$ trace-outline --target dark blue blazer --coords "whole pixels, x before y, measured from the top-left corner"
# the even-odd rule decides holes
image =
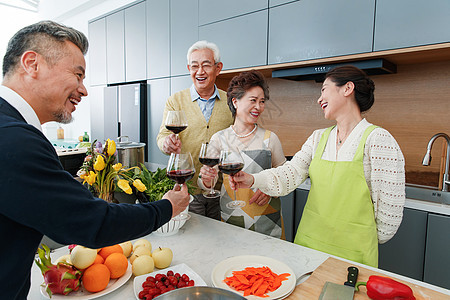
[[[37,248],[44,234],[60,244],[80,244],[90,248],[98,248],[137,238],[149,234],[171,219],[172,208],[168,199],[142,205],[134,204],[110,204],[93,196],[88,190],[63,169],[53,146],[41,132],[33,126],[28,124],[16,109],[0,97],[0,238],[2,242],[0,249],[0,299],[26,299],[30,288],[30,273]]]

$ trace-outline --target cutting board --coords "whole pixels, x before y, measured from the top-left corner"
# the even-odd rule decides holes
[[[330,257],[316,269],[308,279],[297,287],[290,296],[285,299],[291,300],[318,299],[322,289],[326,281],[342,284],[347,280],[347,268],[352,264]],[[450,299],[450,296],[431,290],[427,288],[398,279],[392,278],[398,281],[406,284],[411,287],[417,300],[434,299]],[[359,272],[358,281],[367,281],[370,275],[376,275],[385,276],[387,275],[358,266]],[[366,289],[363,285],[358,292],[355,292],[354,299],[370,299],[366,293]]]

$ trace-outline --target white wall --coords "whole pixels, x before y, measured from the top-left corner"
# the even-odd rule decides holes
[[[13,35],[20,29],[37,21],[39,17],[36,13],[2,5],[0,5],[0,60],[3,66],[3,58],[5,54],[8,42]]]
[[[0,36],[0,53],[2,60],[5,52],[7,43],[14,33],[21,28],[38,21],[48,19],[56,21],[79,30],[88,36],[88,21],[102,15],[136,1],[134,0],[41,0],[38,14],[5,6],[0,6],[0,22],[1,27]],[[88,90],[88,96],[81,101],[73,115],[74,120],[71,124],[63,125],[66,139],[75,139],[86,131],[90,134],[91,122],[91,109],[98,107],[98,104],[103,101],[103,94],[100,88],[90,89],[89,70],[89,51],[86,57],[87,71],[87,76],[84,82]],[[50,140],[56,138],[56,129],[58,125],[54,122],[50,122],[43,126],[44,132]],[[92,112],[93,117],[104,118],[100,115],[96,111]]]

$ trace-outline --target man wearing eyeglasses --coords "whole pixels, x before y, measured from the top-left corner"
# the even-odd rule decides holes
[[[218,47],[213,43],[205,41],[198,41],[191,46],[187,53],[187,66],[193,83],[191,87],[173,94],[166,102],[161,126],[157,139],[158,148],[165,154],[190,152],[194,161],[196,175],[191,181],[197,188],[194,196],[194,200],[189,207],[189,211],[220,220],[220,207],[218,198],[208,199],[202,196],[201,191],[197,184],[198,175],[202,165],[198,160],[201,144],[209,141],[213,134],[228,127],[233,124],[233,117],[227,105],[227,96],[226,92],[217,88],[215,84],[216,79],[223,67]],[[164,124],[168,110],[184,110],[188,121],[188,127],[179,134],[179,140],[173,133],[166,129]]]

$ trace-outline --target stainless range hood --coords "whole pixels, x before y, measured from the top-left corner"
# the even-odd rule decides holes
[[[298,68],[277,70],[272,71],[272,78],[279,78],[292,80],[296,81],[309,80],[315,80],[316,82],[320,82],[324,80],[324,77],[327,72],[335,67],[347,65],[352,65],[361,69],[365,71],[369,75],[391,74],[396,73],[396,65],[384,59],[373,59],[369,60],[348,62],[332,64],[314,66],[310,66]]]

